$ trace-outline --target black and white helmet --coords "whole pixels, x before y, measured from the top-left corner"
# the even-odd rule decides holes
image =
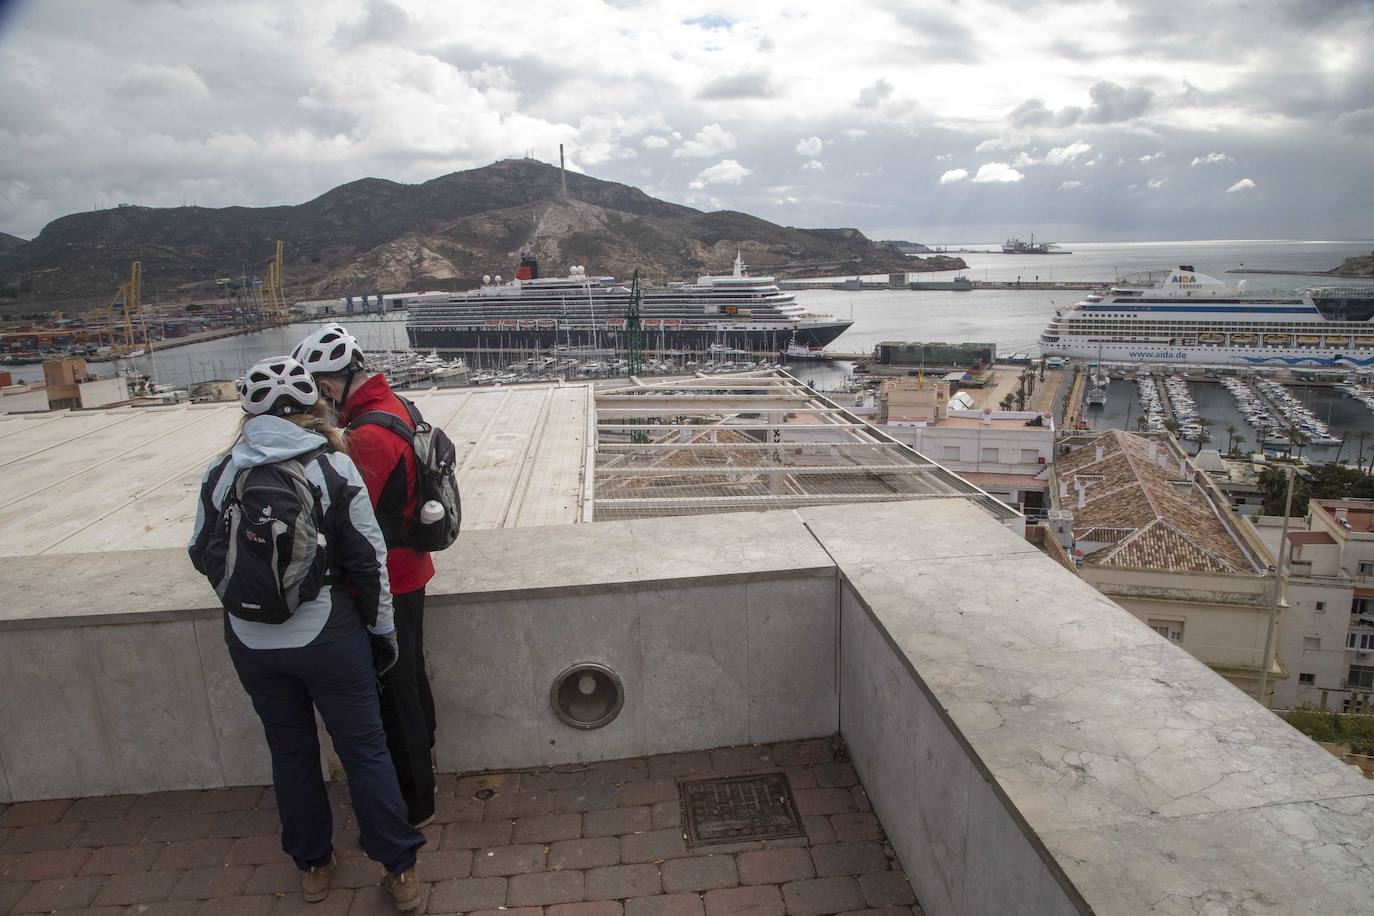
[[[365,358],[356,339],[343,327],[336,323],[330,323],[305,338],[292,353],[292,357],[312,374],[340,373],[360,368]]]
[[[319,393],[311,374],[293,357],[281,356],[263,360],[253,365],[238,383],[239,399],[243,410],[252,416],[273,413],[291,413],[309,408],[318,401]]]

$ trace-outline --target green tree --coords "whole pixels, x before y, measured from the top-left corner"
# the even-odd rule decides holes
[[[1226,451],[1228,455],[1233,454],[1232,445],[1235,435],[1240,430],[1233,424],[1229,423],[1226,425],[1227,439],[1227,447]]]
[[[1248,440],[1246,436],[1236,435],[1232,440],[1233,445],[1232,450],[1229,454],[1234,455],[1242,455],[1241,448]]]
[[[1001,410],[1010,411],[1013,407],[1016,399],[1016,395],[1012,393],[1007,393],[1002,399],[1000,403]]]
[[[1172,435],[1176,436],[1180,428],[1180,423],[1174,419],[1166,419],[1163,424],[1165,429]]]
[[[1270,465],[1261,473],[1259,483],[1263,497],[1264,515],[1282,516],[1285,503],[1288,471],[1280,467]],[[1295,481],[1290,517],[1305,517],[1308,511],[1311,494],[1309,486],[1303,476],[1299,475]]]
[[[1295,425],[1289,425],[1288,434],[1292,446],[1296,446],[1298,450],[1297,458],[1301,459],[1302,452],[1303,448],[1311,443],[1311,437]]]
[[[1357,459],[1357,469],[1363,472],[1364,468],[1363,455],[1366,441],[1372,436],[1370,430],[1361,430],[1354,435],[1359,444],[1359,449]]]

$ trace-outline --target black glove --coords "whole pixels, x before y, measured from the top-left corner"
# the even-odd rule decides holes
[[[393,629],[390,633],[382,634],[371,634],[371,640],[375,671],[379,678],[386,674],[397,662],[399,658],[399,651],[396,633]]]

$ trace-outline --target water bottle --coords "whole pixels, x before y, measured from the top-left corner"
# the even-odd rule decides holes
[[[443,504],[436,500],[429,500],[424,503],[421,508],[419,517],[422,524],[432,524],[439,521],[445,517],[446,513]]]

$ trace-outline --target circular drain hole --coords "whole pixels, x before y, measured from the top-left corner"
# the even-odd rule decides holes
[[[624,689],[620,678],[611,668],[595,663],[580,663],[565,670],[554,681],[550,691],[551,707],[560,720],[575,728],[588,729],[600,728],[614,720],[621,710],[624,702]]]

